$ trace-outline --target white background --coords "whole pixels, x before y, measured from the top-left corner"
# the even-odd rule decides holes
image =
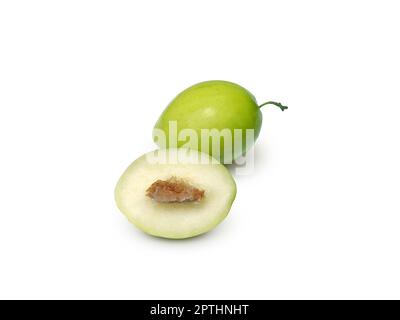
[[[400,168],[400,93],[399,1],[175,1],[70,1],[1,1],[0,9],[0,298],[130,298],[134,299],[247,298],[263,299],[298,298],[400,298]],[[185,241],[167,241],[146,236],[129,224],[114,204],[113,191],[120,174],[138,156],[155,148],[151,136],[152,127],[163,109],[174,96],[189,85],[209,79],[231,80],[246,87],[262,102],[273,99],[290,105],[284,113],[272,106],[264,108],[264,124],[256,148],[256,168],[252,175],[237,177],[238,194],[230,215],[217,229],[205,236]]]

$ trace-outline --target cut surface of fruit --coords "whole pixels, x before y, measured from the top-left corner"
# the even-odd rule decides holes
[[[116,201],[119,208],[133,224],[148,234],[155,236],[174,239],[180,239],[193,237],[209,231],[219,224],[228,214],[236,195],[236,185],[230,172],[222,165],[208,155],[191,149],[164,149],[151,152],[141,157],[132,163],[119,180],[115,192]]]

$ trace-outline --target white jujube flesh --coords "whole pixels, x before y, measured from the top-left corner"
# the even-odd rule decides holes
[[[155,236],[176,239],[193,237],[211,230],[223,220],[229,212],[236,195],[236,185],[229,171],[210,156],[195,150],[183,149],[170,149],[168,150],[158,150],[145,155],[133,162],[121,177],[117,185],[115,193],[116,201],[119,208],[133,224],[145,232]],[[147,189],[157,180],[167,180],[171,178],[182,179],[194,187],[205,191],[204,198],[197,202],[169,203],[158,202],[146,195]],[[155,159],[161,159],[158,164]]]

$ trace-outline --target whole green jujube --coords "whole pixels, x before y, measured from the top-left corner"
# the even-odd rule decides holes
[[[158,120],[153,131],[153,139],[161,148],[178,147],[187,147],[207,153],[225,164],[229,164],[247,152],[259,135],[262,123],[262,114],[259,108],[267,104],[272,104],[280,107],[283,112],[287,107],[272,101],[259,105],[254,97],[248,90],[237,84],[228,81],[214,80],[199,83],[188,88],[176,96],[164,111]],[[197,134],[197,140],[190,140],[183,129],[188,129]],[[246,141],[246,132],[249,129],[253,130],[254,141]],[[171,137],[174,126],[176,122],[177,137]],[[164,132],[166,140],[160,139],[160,132]],[[231,139],[225,138],[230,135]]]

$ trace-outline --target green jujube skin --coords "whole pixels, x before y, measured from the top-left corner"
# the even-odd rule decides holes
[[[214,80],[199,83],[188,88],[176,96],[161,115],[156,124],[153,133],[153,139],[161,148],[178,147],[187,147],[207,153],[225,164],[229,164],[247,152],[259,135],[262,124],[262,114],[259,108],[266,104],[274,104],[283,110],[287,108],[278,103],[268,102],[259,106],[255,98],[248,90],[237,84],[228,81]],[[197,134],[197,141],[193,141],[188,138],[184,140],[180,140],[171,142],[169,128],[170,121],[176,121],[178,135],[184,129],[193,129]],[[202,136],[201,129],[216,129],[220,132],[225,129],[225,133],[229,133],[232,138],[227,140],[223,138],[214,131],[210,131],[211,134]],[[246,142],[246,129],[254,129],[254,141]],[[163,141],[157,138],[157,129],[163,130],[167,140]],[[242,129],[240,134],[242,143],[235,136],[234,129]],[[213,143],[212,137],[217,137],[220,145]],[[208,139],[208,144],[203,141],[203,139]]]

